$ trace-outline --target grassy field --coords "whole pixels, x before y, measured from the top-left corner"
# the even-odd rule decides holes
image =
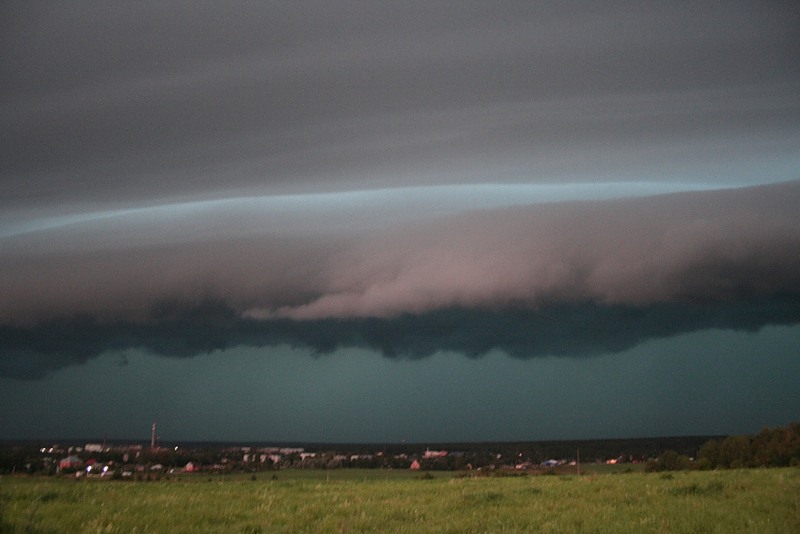
[[[279,471],[275,480],[271,474],[261,473],[254,480],[249,476],[195,476],[148,482],[0,477],[0,532],[410,532],[693,532],[745,532],[800,533],[800,468],[699,472],[605,474],[471,478],[452,473],[432,473],[433,480],[407,471]]]

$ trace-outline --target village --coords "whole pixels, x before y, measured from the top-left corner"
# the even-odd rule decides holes
[[[58,445],[39,448],[39,462],[28,461],[23,467],[26,472],[48,474],[96,477],[133,478],[184,473],[221,473],[275,471],[282,469],[325,469],[358,468],[426,470],[528,470],[577,464],[575,459],[549,459],[536,463],[520,454],[515,458],[504,458],[501,453],[477,453],[464,451],[432,450],[428,448],[420,452],[403,452],[388,454],[381,450],[370,453],[346,452],[331,450],[311,451],[301,447],[263,447],[237,446],[218,448],[145,447],[140,445],[105,446],[98,443],[88,443],[83,446],[62,447]],[[614,457],[605,462],[616,463],[623,460]]]
[[[74,442],[44,445],[33,442],[0,447],[0,472],[117,479],[150,479],[177,474],[206,473],[211,474],[273,472],[284,469],[392,469],[436,471],[514,472],[551,471],[561,468],[579,471],[581,462],[597,464],[644,463],[657,457],[669,449],[691,457],[709,437],[680,437],[664,438],[498,443],[426,444],[405,443],[385,444],[260,444],[162,443],[153,422],[149,442]]]
[[[217,444],[135,444],[94,442],[64,445],[55,444],[43,446],[35,443],[3,447],[0,456],[0,472],[115,479],[150,479],[177,474],[203,473],[210,474],[274,472],[285,469],[396,469],[430,471],[523,472],[562,469],[580,470],[580,462],[598,464],[641,463],[657,456],[667,447],[675,448],[676,443],[641,442],[636,440],[612,440],[608,442],[572,442],[457,444],[449,448],[435,447],[419,444],[387,444],[383,445],[353,444],[338,445],[272,446]],[[683,438],[683,450],[690,451],[705,438]],[[643,447],[649,451],[643,455]]]
[[[747,466],[783,466],[796,464],[800,430],[800,425],[793,423],[785,428],[766,428],[754,436],[693,436],[533,442],[451,443],[324,444],[314,443],[242,444],[201,442],[161,443],[153,432],[150,443],[131,441],[65,441],[60,444],[45,444],[36,441],[0,443],[0,473],[134,480],[149,480],[181,474],[214,474],[270,472],[274,478],[280,470],[376,469],[422,471],[464,471],[476,476],[486,474],[508,475],[512,473],[549,474],[583,473],[582,468],[595,472],[613,472]]]

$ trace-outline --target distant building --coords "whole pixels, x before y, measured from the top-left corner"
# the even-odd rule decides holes
[[[419,470],[421,467],[421,465],[419,461],[415,459],[416,460],[413,460],[410,466],[410,469],[413,470]]]
[[[83,467],[84,463],[79,457],[74,455],[71,455],[59,461],[59,470],[72,469],[80,469]]]

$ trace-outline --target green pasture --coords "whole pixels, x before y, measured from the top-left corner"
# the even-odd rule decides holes
[[[800,468],[779,468],[701,472],[590,474],[579,476],[565,474],[546,476],[470,477],[460,473],[421,473],[373,470],[289,471],[252,475],[197,475],[153,481],[86,480],[5,476],[0,479],[0,532],[265,532],[416,532],[609,532],[726,532],[800,533]]]

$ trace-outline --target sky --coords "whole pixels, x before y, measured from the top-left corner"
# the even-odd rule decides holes
[[[4,3],[0,7],[0,382],[0,439],[101,437],[146,439],[155,420],[162,440],[369,442],[506,441],[748,433],[800,419],[800,106],[800,8],[793,2],[664,3],[660,2],[189,2]]]

